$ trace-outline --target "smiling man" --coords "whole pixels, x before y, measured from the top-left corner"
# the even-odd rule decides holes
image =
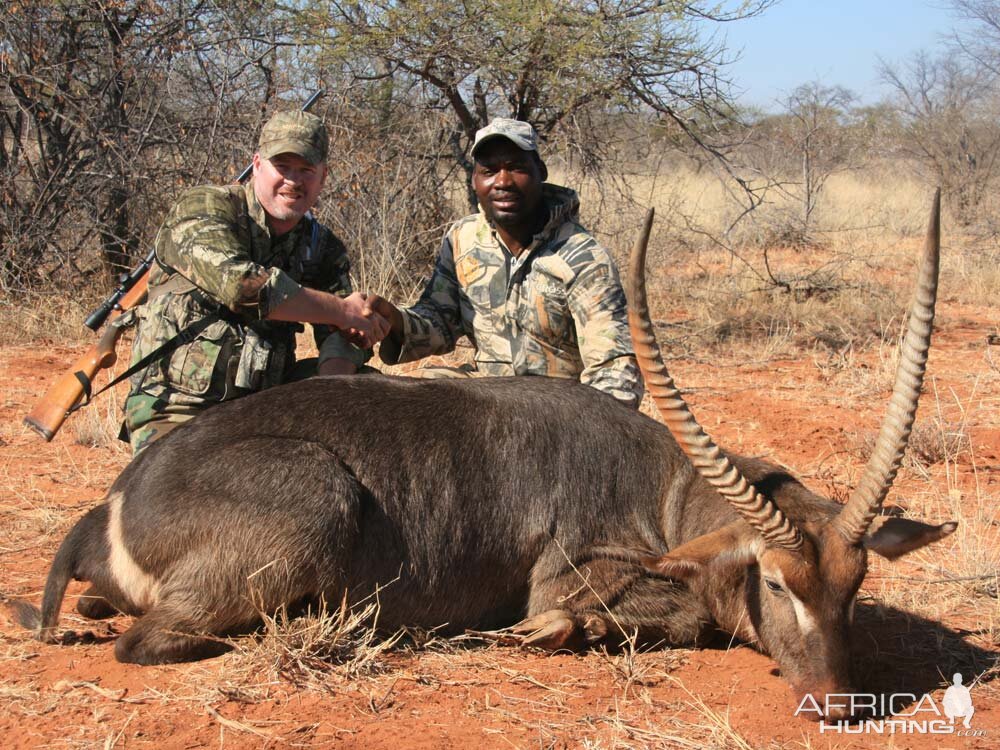
[[[474,166],[472,183],[481,211],[454,224],[444,237],[432,276],[415,306],[403,310],[376,296],[369,297],[369,305],[389,320],[392,330],[380,346],[380,359],[391,365],[451,351],[462,334],[468,337],[475,348],[475,372],[487,375],[540,375],[578,379],[636,409],[642,396],[642,385],[627,324],[626,303],[616,267],[608,252],[578,222],[579,200],[574,190],[546,183],[547,169],[537,150],[537,135],[529,123],[499,117],[477,132],[472,151]],[[424,376],[473,374],[454,369],[425,368]]]
[[[253,161],[253,176],[245,185],[196,187],[183,194],[168,214],[155,240],[156,262],[151,268],[148,301],[137,310],[138,328],[133,349],[133,364],[148,358],[149,363],[132,377],[132,389],[125,404],[126,424],[134,453],[214,404],[308,375],[353,373],[370,354],[365,350],[386,334],[388,323],[365,307],[362,295],[351,293],[347,253],[341,241],[308,213],[316,204],[327,173],[328,135],[320,118],[304,112],[280,112],[264,125]],[[295,361],[295,333],[311,322],[319,352],[318,360]]]

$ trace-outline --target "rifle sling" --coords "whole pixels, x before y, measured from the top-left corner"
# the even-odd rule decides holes
[[[95,393],[92,393],[92,382],[83,372],[77,371],[73,373],[84,389],[84,398],[68,410],[68,415],[83,407],[88,405],[92,399],[130,377],[159,359],[169,354],[182,345],[190,342],[210,325],[223,317],[218,314],[210,314],[192,324],[175,335],[141,359]]]
[[[217,312],[210,314],[181,331],[163,344],[135,363],[109,383],[96,392],[92,392],[92,382],[83,372],[77,371],[73,373],[83,388],[84,398],[68,410],[67,415],[89,404],[92,399],[130,377],[159,359],[170,354],[181,345],[191,342],[200,333],[217,320],[223,319],[242,327],[254,327],[249,323],[239,318],[223,306],[210,300],[195,284],[172,268],[164,264],[154,255],[155,260],[167,273],[171,274],[167,280],[150,288],[147,293],[146,304],[165,293],[189,293],[206,308],[218,304]],[[313,258],[318,240],[319,232],[319,225],[311,215],[312,229],[306,251],[307,261]],[[244,212],[243,220],[249,225],[249,216],[246,212],[245,202],[239,200]],[[234,199],[238,193],[232,193]],[[252,236],[248,227],[248,236]],[[271,257],[265,263],[270,262]]]

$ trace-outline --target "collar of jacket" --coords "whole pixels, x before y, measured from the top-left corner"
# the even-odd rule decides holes
[[[243,186],[246,202],[248,215],[252,221],[256,225],[256,229],[266,237],[270,238],[271,234],[267,222],[267,215],[257,198],[254,189],[254,180],[252,176]]]
[[[580,202],[577,192],[572,189],[554,184],[543,183],[543,200],[548,212],[548,220],[537,238],[546,239],[555,234],[562,225],[567,222],[578,222]]]
[[[579,214],[580,202],[576,191],[566,187],[548,183],[543,183],[542,190],[542,202],[549,216],[543,228],[533,238],[522,257],[524,259],[556,234],[562,225],[569,221],[576,222]],[[487,218],[481,208],[477,220],[489,229],[489,235],[495,245],[500,248],[501,243],[491,222]]]

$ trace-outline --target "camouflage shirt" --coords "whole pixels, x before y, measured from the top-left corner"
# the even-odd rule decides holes
[[[205,406],[280,383],[294,365],[295,333],[302,330],[301,324],[264,320],[270,311],[306,286],[343,296],[350,294],[349,263],[343,243],[327,228],[308,218],[287,234],[272,239],[251,180],[245,186],[197,187],[184,193],[167,216],[155,240],[156,261],[150,272],[149,300],[137,310],[138,326],[131,360],[135,363],[183,330],[196,331],[196,337],[132,376],[132,397],[155,397],[162,404]],[[314,325],[320,362],[338,356],[362,365],[367,355],[326,325]],[[241,357],[252,345],[254,356],[248,371],[241,367]],[[131,428],[144,421],[125,405]],[[147,414],[149,410],[141,407],[135,413]]]
[[[637,408],[642,394],[642,383],[629,333],[624,292],[613,259],[578,222],[579,199],[573,190],[545,183],[542,194],[550,217],[543,229],[516,259],[507,249],[481,212],[458,221],[446,234],[432,276],[415,306],[402,310],[404,333],[398,356],[382,342],[383,359],[393,365],[451,351],[459,337],[466,334],[474,345],[477,371],[487,375],[540,375],[577,379]]]

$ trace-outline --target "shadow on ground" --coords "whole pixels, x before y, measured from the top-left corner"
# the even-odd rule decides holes
[[[916,702],[926,693],[932,692],[950,684],[955,673],[962,673],[966,687],[973,683],[983,687],[1000,677],[1000,652],[974,644],[973,639],[989,635],[983,630],[953,629],[906,611],[873,603],[858,603],[853,631],[853,673],[858,691],[886,695],[897,693],[916,695]],[[896,703],[896,711],[908,704]]]

